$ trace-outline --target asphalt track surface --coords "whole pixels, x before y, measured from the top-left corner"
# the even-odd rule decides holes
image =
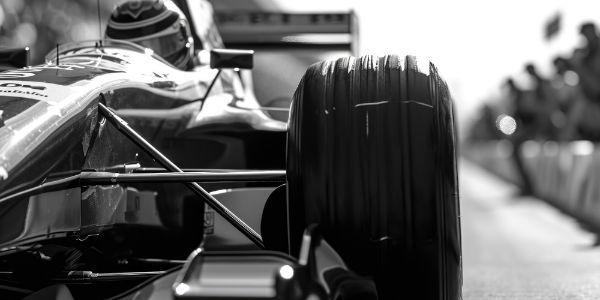
[[[464,282],[463,287],[463,299],[468,300],[501,299],[546,299],[600,299],[600,247],[594,246],[597,236],[585,230],[575,221],[539,199],[515,196],[517,191],[513,185],[507,183],[463,159],[459,166],[460,182],[462,225]]]

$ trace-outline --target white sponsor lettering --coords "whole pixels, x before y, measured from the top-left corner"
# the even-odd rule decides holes
[[[19,97],[37,100],[52,103],[56,103],[66,96],[70,94],[71,88],[64,86],[49,83],[41,82],[15,81],[0,81],[0,96]]]
[[[26,78],[35,76],[36,73],[47,69],[51,69],[67,71],[72,71],[76,69],[81,69],[85,68],[84,66],[74,65],[70,65],[67,64],[63,65],[45,65],[26,68],[14,70],[9,71],[0,73],[0,79]]]
[[[35,92],[19,90],[9,89],[1,89],[0,87],[0,95],[6,95],[11,93],[16,94],[12,96],[16,96],[23,97],[22,95],[26,95],[37,96],[46,98],[49,96]],[[30,97],[25,97],[26,98],[32,98]]]
[[[47,89],[45,86],[27,84],[23,83],[9,82],[0,82],[0,94],[15,94],[15,96],[24,97],[21,95],[28,95],[42,97],[46,98],[49,96],[41,92]],[[30,98],[29,96],[25,98]]]
[[[3,82],[5,83],[0,83],[0,88],[14,88],[18,87],[38,90],[45,90],[46,88],[47,87],[37,85],[33,85],[17,83],[13,82]]]

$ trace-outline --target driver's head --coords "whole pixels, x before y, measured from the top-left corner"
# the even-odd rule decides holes
[[[585,22],[587,23],[583,23],[580,27],[580,33],[586,40],[588,44],[588,45],[593,44],[597,44],[598,42],[598,35],[596,27],[594,23],[590,22]]]
[[[558,56],[553,59],[553,63],[556,73],[562,75],[566,73],[566,72],[570,70],[571,65],[568,59],[564,57],[560,56]]]
[[[537,76],[537,71],[535,67],[532,63],[529,63],[525,65],[525,70],[529,75],[533,76]]]
[[[190,68],[193,60],[193,40],[188,22],[182,11],[171,0],[130,0],[116,7],[112,13],[106,29],[106,38],[130,41],[151,49],[157,54],[178,68],[185,70]]]

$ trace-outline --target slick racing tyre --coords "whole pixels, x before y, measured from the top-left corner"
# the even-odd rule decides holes
[[[460,231],[453,107],[447,86],[440,77],[434,65],[422,62],[411,56],[403,57],[391,55],[382,57],[372,56],[342,58],[312,65],[305,73],[295,93],[290,115],[287,146],[287,168],[291,250],[299,249],[301,231],[309,224],[318,223],[325,239],[332,244],[353,271],[375,279],[380,299],[460,299],[462,282]]]

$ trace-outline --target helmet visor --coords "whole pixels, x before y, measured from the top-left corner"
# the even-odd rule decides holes
[[[164,58],[168,57],[186,47],[188,42],[181,32],[166,35],[143,40],[136,41],[136,43],[144,47],[152,49],[154,53]]]

